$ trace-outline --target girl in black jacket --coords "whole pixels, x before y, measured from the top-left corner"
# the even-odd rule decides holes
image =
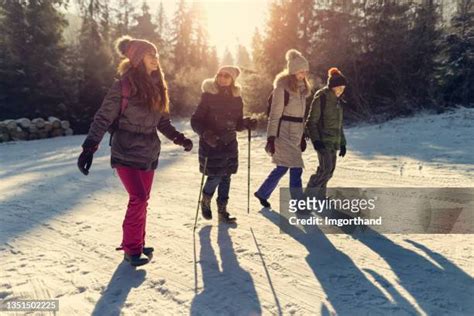
[[[243,104],[240,87],[235,82],[240,73],[240,68],[233,66],[222,66],[215,77],[203,81],[201,101],[191,119],[191,125],[194,131],[200,136],[199,147],[200,172],[208,176],[203,189],[203,197],[201,201],[201,208],[202,216],[206,219],[212,219],[212,214],[210,204],[213,195],[218,187],[217,202],[219,221],[229,223],[235,222],[236,218],[230,216],[227,210],[231,178],[231,174],[236,173],[238,168],[238,146],[236,132],[248,128],[255,129],[257,120],[243,118]]]

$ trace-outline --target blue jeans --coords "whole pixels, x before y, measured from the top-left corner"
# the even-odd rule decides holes
[[[282,166],[278,166],[273,169],[269,175],[260,187],[256,193],[259,197],[264,199],[268,199],[278,184],[280,180],[286,173],[290,169],[290,190],[292,193],[292,197],[297,197],[294,195],[302,194],[302,183],[301,176],[303,171],[302,168],[290,168],[286,167]]]
[[[218,193],[217,202],[225,202],[228,200],[229,196],[231,177],[231,175],[225,175],[223,176],[208,176],[205,184],[203,189],[203,193],[209,196],[213,196],[218,187]]]

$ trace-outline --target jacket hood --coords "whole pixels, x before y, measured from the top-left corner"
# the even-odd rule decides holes
[[[290,91],[290,80],[289,76],[291,76],[287,73],[283,72],[283,73],[278,74],[275,79],[273,85],[274,89],[278,87],[284,88],[285,90]],[[312,92],[308,89],[305,89],[304,94],[307,98],[311,93]]]

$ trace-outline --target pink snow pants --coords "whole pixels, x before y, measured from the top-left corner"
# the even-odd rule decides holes
[[[146,224],[147,207],[153,180],[154,170],[145,171],[126,167],[117,167],[116,170],[123,184],[129,195],[129,199],[128,206],[122,227],[123,229],[123,236],[122,245],[124,252],[130,255],[137,255],[141,253],[144,245]]]

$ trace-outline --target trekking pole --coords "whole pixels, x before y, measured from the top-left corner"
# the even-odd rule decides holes
[[[199,211],[200,204],[202,193],[205,175],[207,168],[208,157],[206,155],[204,164],[204,168],[201,181],[197,206],[195,217],[195,220],[193,230],[193,243],[194,263],[194,269],[195,289],[195,293],[197,293],[197,288],[198,284],[197,277],[197,268],[196,266],[197,262],[196,245],[195,236],[195,232],[197,224],[197,220]]]
[[[250,163],[251,147],[251,130],[252,129],[248,128],[248,180],[247,205],[247,212],[249,215],[250,205],[250,169],[251,167]]]
[[[208,157],[205,157],[204,168],[201,181],[197,206],[195,217],[194,227],[193,228],[193,232],[195,232],[197,221],[199,209],[201,198],[204,181],[206,171],[207,167]]]

